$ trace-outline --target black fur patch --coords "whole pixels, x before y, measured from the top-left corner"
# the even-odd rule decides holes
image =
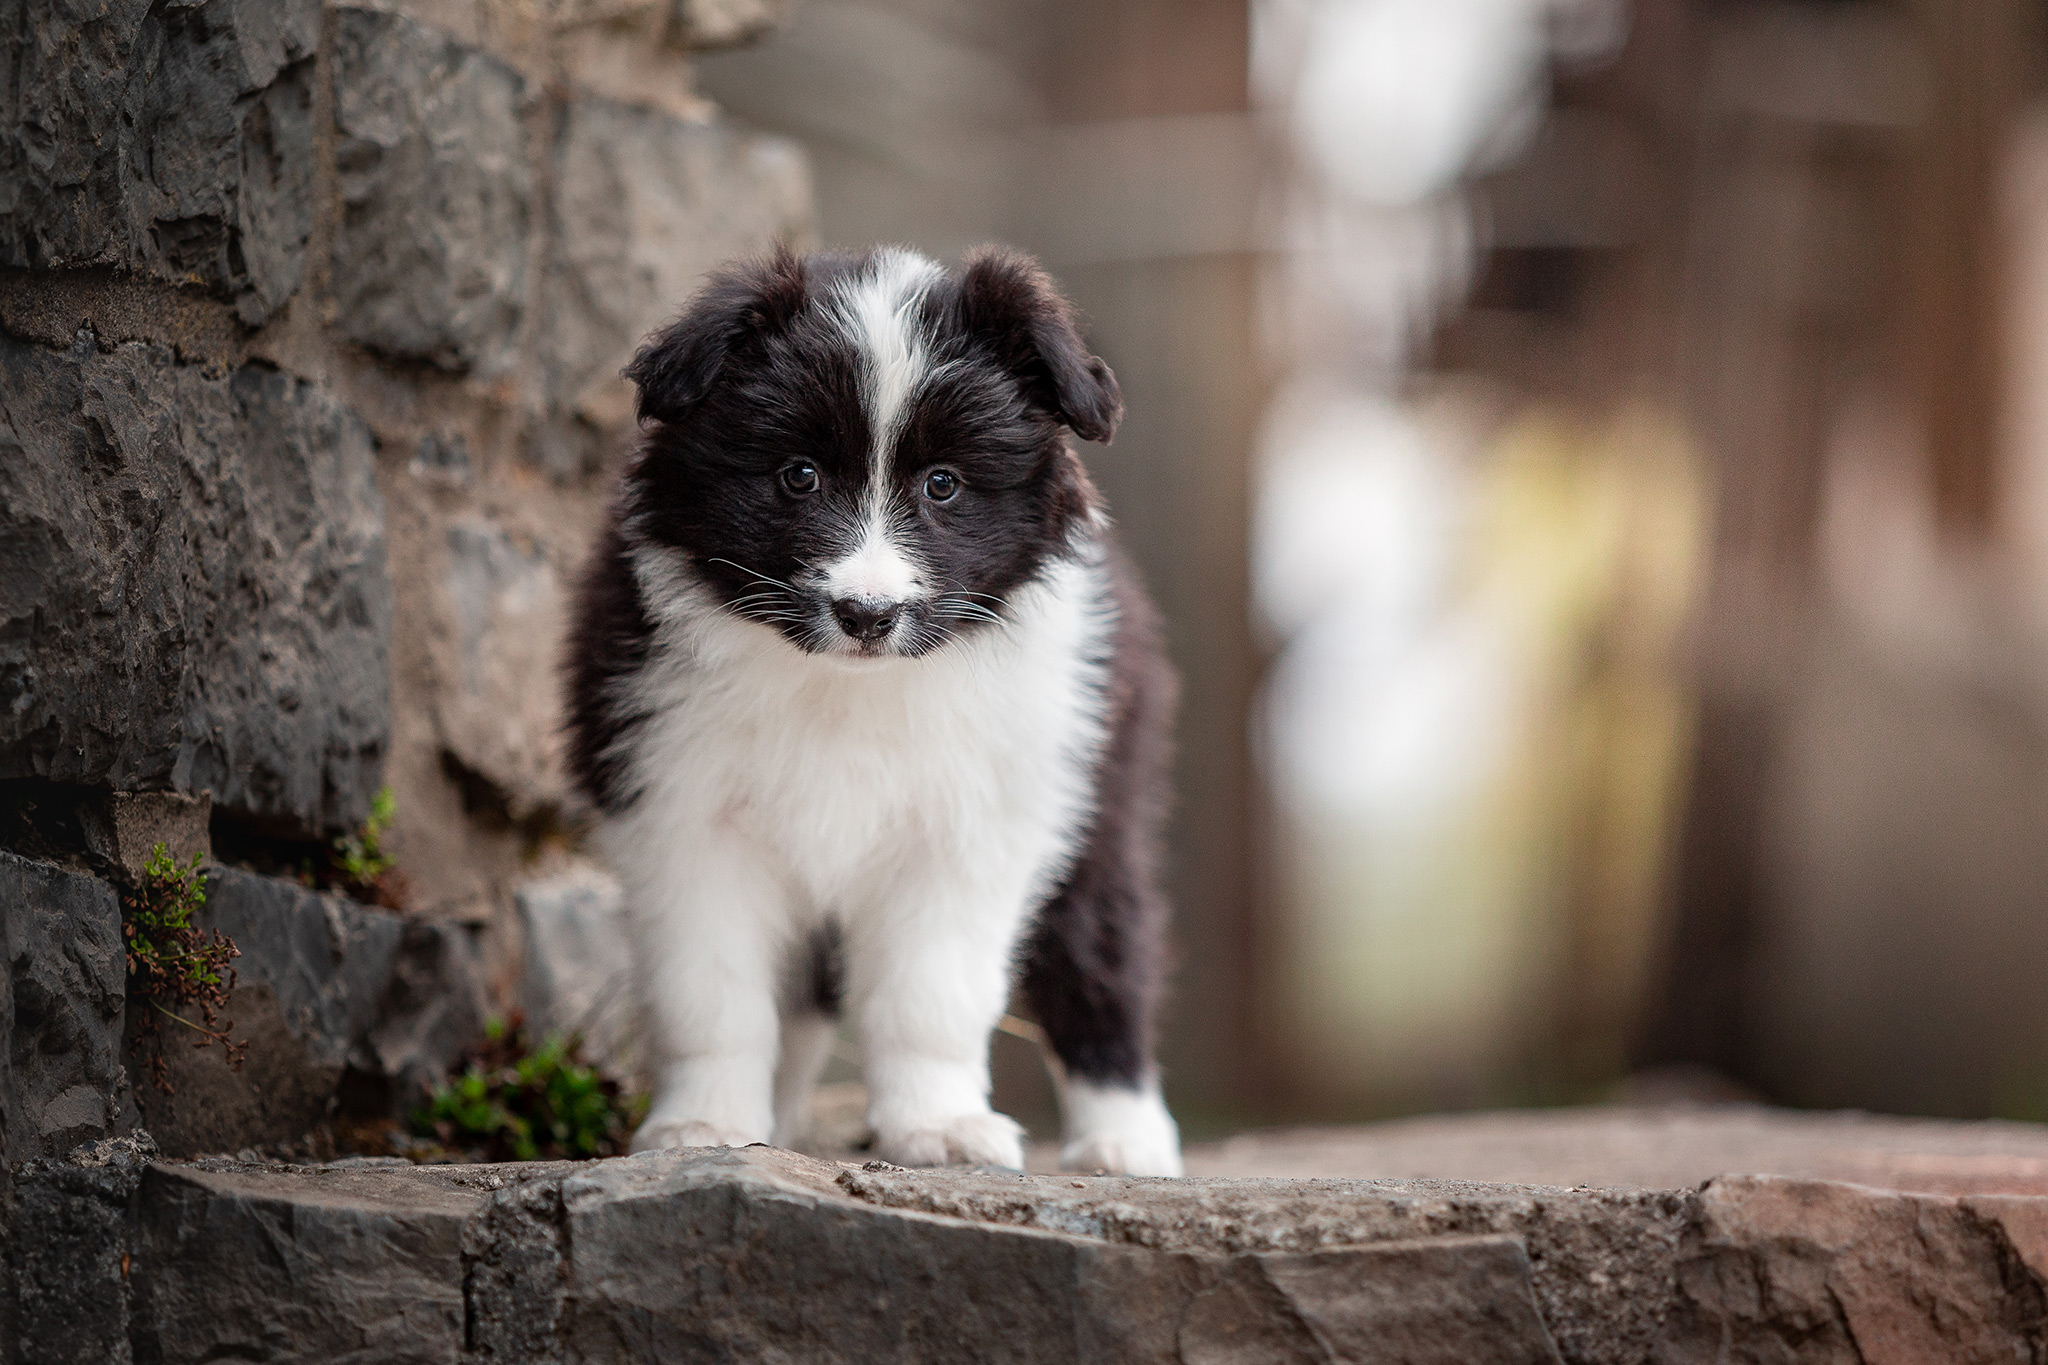
[[[845,974],[843,933],[835,923],[829,922],[800,944],[793,956],[784,1008],[786,1015],[820,1014],[832,1018],[838,1017],[843,1009]]]
[[[1155,611],[1123,555],[1113,552],[1109,561],[1121,615],[1111,663],[1110,738],[1098,768],[1096,816],[1069,876],[1041,912],[1024,952],[1022,986],[1029,1005],[1068,1072],[1092,1082],[1136,1087],[1151,1071],[1154,1052],[1154,1021],[1166,977],[1165,933],[1168,909],[1158,884],[1162,832],[1168,812],[1170,737],[1178,687],[1165,655]]]
[[[653,629],[628,559],[624,540],[615,518],[600,538],[579,585],[574,616],[564,655],[568,716],[566,756],[570,772],[587,798],[601,811],[617,811],[629,803],[627,746],[644,717],[634,710],[620,689],[647,661]]]

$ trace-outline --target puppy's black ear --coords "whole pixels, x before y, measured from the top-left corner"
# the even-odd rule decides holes
[[[785,328],[804,304],[806,293],[804,263],[783,245],[766,258],[729,264],[712,275],[678,320],[648,338],[622,373],[638,387],[638,415],[642,420],[677,421],[709,394],[729,357]]]
[[[1078,435],[1090,441],[1109,442],[1123,413],[1120,391],[1109,366],[1087,350],[1075,328],[1073,310],[1044,271],[1029,257],[1007,248],[986,247],[969,255],[962,283],[961,307],[967,329],[990,342],[1004,364]]]

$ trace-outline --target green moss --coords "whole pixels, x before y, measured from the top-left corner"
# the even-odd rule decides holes
[[[580,1059],[578,1037],[553,1033],[533,1047],[516,1019],[490,1023],[487,1044],[462,1070],[434,1092],[428,1104],[413,1116],[414,1129],[447,1147],[488,1160],[526,1160],[600,1157],[621,1154],[645,1109],[645,1097],[625,1095],[617,1083]]]

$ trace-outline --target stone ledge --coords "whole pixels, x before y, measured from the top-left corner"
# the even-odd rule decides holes
[[[423,1168],[361,1161],[320,1167],[155,1160],[145,1141],[120,1140],[26,1167],[16,1184],[4,1341],[24,1343],[7,1362],[107,1359],[107,1342],[165,1362],[279,1357],[392,1361],[867,1360],[1583,1362],[2008,1360],[2037,1358],[2048,1329],[2048,1198],[2018,1193],[1933,1194],[1770,1175],[1721,1176],[1687,1189],[1574,1188],[1447,1181],[1196,1177],[1178,1181],[862,1167],[762,1148],[674,1152],[580,1164]],[[1779,1147],[1822,1160],[1832,1139],[1825,1119],[1801,1140],[1802,1116],[1780,1116]],[[1590,1114],[1611,1138],[1656,1130],[1639,1111]]]

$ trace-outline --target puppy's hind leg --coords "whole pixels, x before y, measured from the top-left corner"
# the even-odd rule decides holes
[[[1166,906],[1157,886],[1160,842],[1168,788],[1168,743],[1174,688],[1161,651],[1156,620],[1128,574],[1120,569],[1122,589],[1110,741],[1100,763],[1094,819],[1063,884],[1042,909],[1027,946],[1022,979],[1024,993],[1064,1067],[1062,1165],[1069,1170],[1168,1176],[1183,1173],[1178,1130],[1162,1099],[1154,1056],[1154,1019],[1164,979]]]
[[[1146,860],[1119,853],[1100,828],[1094,843],[1041,913],[1028,944],[1022,978],[1023,991],[1064,1070],[1062,1167],[1076,1171],[1176,1177],[1183,1172],[1178,1129],[1162,1099],[1154,1056],[1154,1013],[1163,982],[1165,908],[1153,890]]]
[[[817,1080],[830,1058],[837,1035],[838,1022],[835,1017],[813,1012],[783,1017],[780,1054],[775,1080],[773,1145],[792,1149],[804,1140],[809,1132],[813,1113],[812,1102]]]

